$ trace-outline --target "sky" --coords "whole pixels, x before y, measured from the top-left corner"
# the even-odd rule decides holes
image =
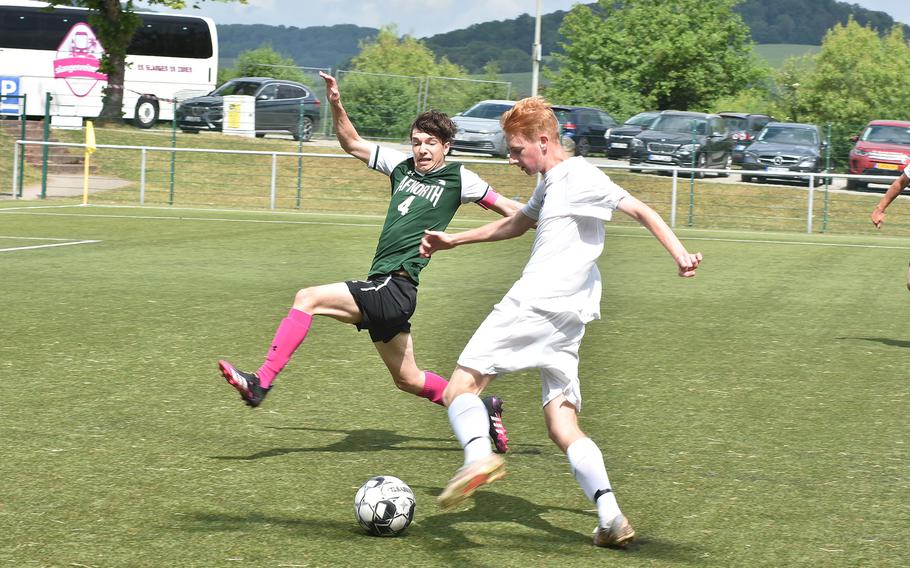
[[[477,23],[514,18],[524,13],[536,15],[537,0],[248,0],[246,6],[235,1],[230,2],[187,0],[188,6],[198,1],[199,9],[188,8],[178,12],[212,17],[217,24],[264,24],[303,27],[348,24],[377,28],[391,24],[396,25],[399,33],[421,38],[464,28]],[[910,0],[849,0],[849,2],[873,10],[886,12],[897,21],[910,25]],[[560,10],[568,10],[580,0],[541,0],[541,13],[545,14]],[[140,0],[135,3],[140,8],[147,6]],[[588,3],[594,0],[583,0]]]

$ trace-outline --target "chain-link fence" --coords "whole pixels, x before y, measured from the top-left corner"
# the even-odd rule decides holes
[[[177,206],[212,208],[255,208],[345,214],[383,214],[387,207],[387,181],[346,154],[314,146],[300,152],[286,140],[255,141],[213,134],[202,138],[216,148],[196,148],[160,145],[98,144],[86,184],[92,195],[89,202],[99,204]],[[875,232],[868,218],[881,193],[842,190],[844,179],[855,179],[843,174],[773,173],[776,181],[761,184],[740,182],[737,170],[700,169],[694,174],[686,167],[637,165],[641,173],[630,173],[628,164],[595,160],[612,179],[655,208],[672,226],[702,229],[740,229],[812,233],[859,234]],[[502,160],[476,159],[462,161],[501,193],[521,201],[527,201],[536,182]],[[82,185],[82,174],[52,175],[45,190],[27,195],[80,198],[83,192],[71,190]],[[17,141],[18,155],[32,147],[35,153],[66,151],[71,156],[81,156],[86,146],[80,142]],[[910,235],[910,225],[897,217],[889,221],[889,235]],[[478,219],[486,218],[480,208],[468,207],[460,215]],[[116,129],[111,137],[104,131],[100,138],[125,137],[123,129]],[[630,219],[618,214],[613,224],[635,224]],[[178,142],[183,145],[195,137],[183,137]],[[751,172],[763,180],[768,172]],[[69,179],[70,190],[59,184]],[[26,163],[27,170],[38,166]]]

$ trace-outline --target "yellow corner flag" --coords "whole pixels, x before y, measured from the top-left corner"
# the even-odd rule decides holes
[[[85,142],[86,146],[85,150],[87,154],[93,154],[96,150],[96,146],[94,130],[92,121],[86,121],[86,129]]]
[[[83,194],[83,205],[87,205],[88,199],[88,180],[90,168],[90,155],[96,151],[95,135],[92,121],[86,121],[85,132],[85,144],[84,167]]]

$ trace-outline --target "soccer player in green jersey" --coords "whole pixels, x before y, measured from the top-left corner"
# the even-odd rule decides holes
[[[331,75],[320,73],[325,82],[337,138],[345,151],[391,179],[390,202],[371,268],[365,279],[306,287],[298,291],[288,315],[280,323],[264,362],[255,373],[240,371],[227,361],[219,361],[220,373],[250,407],[259,406],[278,375],[307,335],[314,316],[325,316],[366,329],[398,388],[440,404],[448,381],[435,373],[419,369],[415,359],[409,321],[415,310],[419,275],[430,259],[420,257],[419,246],[425,230],[444,231],[462,203],[473,202],[507,217],[520,209],[522,204],[499,195],[477,175],[459,164],[446,164],[445,158],[457,128],[445,114],[431,110],[418,116],[411,128],[412,157],[396,150],[379,146],[360,137],[343,108],[337,82]],[[501,420],[502,403],[496,396],[484,399],[490,418],[490,436],[497,452],[506,452],[508,439]]]

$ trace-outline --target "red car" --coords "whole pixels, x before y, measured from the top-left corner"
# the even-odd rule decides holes
[[[874,120],[867,125],[861,135],[853,137],[855,144],[849,155],[849,173],[858,175],[885,176],[891,178],[880,182],[860,179],[847,179],[847,189],[864,189],[868,183],[879,183],[890,184],[893,178],[898,175],[903,164],[910,160],[910,121],[886,120]]]

